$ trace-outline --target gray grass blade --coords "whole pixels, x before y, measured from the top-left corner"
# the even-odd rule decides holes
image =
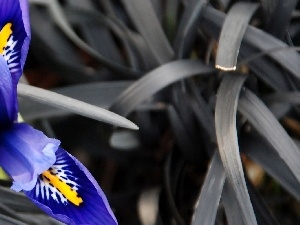
[[[249,194],[251,197],[252,202],[256,216],[258,224],[269,225],[279,225],[278,221],[275,218],[268,208],[264,200],[259,193],[255,188],[251,182],[247,178],[247,185],[249,192]]]
[[[246,44],[260,51],[267,51],[272,49],[283,48],[288,48],[289,46],[283,42],[261,30],[254,27],[248,25],[242,43],[240,51],[243,51],[243,45]],[[270,52],[268,55],[275,61],[292,74],[298,78],[300,78],[300,67],[299,60],[300,62],[300,57],[296,50],[291,48],[285,51],[280,51]],[[211,7],[207,6],[203,11],[201,25],[206,31],[216,39],[218,38],[222,24],[225,19],[226,15],[223,13]]]
[[[23,223],[23,222],[13,218],[9,217],[5,215],[0,214],[0,219],[1,225],[30,225],[26,223]]]
[[[226,174],[226,176],[230,185],[234,190],[241,212],[246,224],[257,224],[255,216],[245,182],[243,169],[239,151],[236,124],[236,117],[239,94],[246,79],[246,76],[238,74],[234,74],[232,75],[226,74],[220,86],[218,91],[215,112],[215,122],[218,146],[220,154]]]
[[[113,81],[111,82],[99,82],[84,84],[76,85],[72,85],[65,87],[55,89],[51,89],[51,91],[85,102],[102,108],[108,109],[122,92],[134,82],[128,81]],[[21,114],[25,121],[29,121],[46,118],[53,117],[64,116],[70,114],[70,112],[54,107],[50,105],[46,105],[29,99],[20,98],[19,103],[19,109]]]
[[[130,121],[114,113],[96,106],[62,95],[46,90],[28,85],[19,83],[18,86],[18,95],[24,97],[46,104],[64,109],[78,114],[87,117],[119,126],[131,129],[139,129],[136,125]]]
[[[288,83],[286,78],[282,73],[282,69],[280,69],[278,65],[276,65],[273,61],[266,57],[262,57],[262,58],[255,59],[249,62],[248,63],[249,68],[262,80],[271,87],[275,90],[282,91],[286,91],[290,89],[290,85]],[[250,47],[244,46],[243,47],[244,51],[239,52],[239,57],[241,58],[240,63],[243,64],[243,59],[247,58],[247,56],[252,55],[253,55],[257,52]],[[239,64],[236,66],[239,67]]]
[[[181,20],[179,26],[174,43],[174,47],[177,59],[178,58],[186,58],[194,41],[196,32],[197,32],[197,27],[202,14],[201,14],[203,7],[207,4],[207,0],[190,0],[188,2]]]
[[[290,193],[296,198],[300,201],[300,194],[299,183],[295,177],[286,163],[278,154],[267,142],[257,135],[255,136],[252,134],[247,134],[246,137],[241,139],[241,150],[247,154],[251,159],[263,167],[265,171],[269,174],[275,179]]]
[[[25,195],[21,193],[15,192],[7,188],[1,187],[0,185],[0,198],[2,203],[6,205],[13,210],[20,212],[29,213],[41,213],[41,210],[34,205]]]
[[[190,97],[191,106],[194,112],[197,119],[209,135],[210,138],[213,143],[216,143],[216,136],[214,123],[215,123],[212,109],[211,109],[207,103],[204,99],[202,95],[197,92],[197,87],[193,81],[189,82],[188,80],[193,96]]]
[[[156,59],[158,65],[163,64],[169,61],[174,57],[174,53],[166,37],[153,8],[151,1],[147,0],[122,0],[123,3],[133,22],[145,40]]]
[[[277,92],[268,96],[263,97],[263,100],[269,104],[276,103],[289,103],[297,105],[300,104],[300,92]]]
[[[241,96],[239,103],[239,110],[248,120],[255,128],[271,145],[276,150],[279,155],[285,162],[288,166],[296,178],[299,184],[300,182],[300,153],[299,149],[291,138],[277,120],[267,107],[263,104],[264,103],[250,91],[246,90]]]
[[[11,209],[7,206],[2,203],[0,203],[0,214],[3,215],[7,216],[11,218],[13,218],[20,221],[25,222],[26,222],[22,216],[21,216],[15,212],[15,211]]]
[[[174,107],[171,105],[170,104],[167,108],[168,115],[170,120],[171,126],[174,133],[175,138],[176,136],[176,141],[177,143],[180,147],[180,149],[185,150],[198,149],[197,143],[188,135],[187,131]],[[188,157],[191,158],[192,158],[192,156]]]
[[[204,181],[200,195],[197,201],[196,209],[195,209],[191,225],[214,225],[219,204],[224,184],[225,180],[225,172],[218,152],[215,152],[212,158],[206,177]]]
[[[175,33],[178,25],[178,21],[180,4],[181,3],[180,0],[168,0],[166,1],[165,2],[165,8],[164,6],[165,14],[165,23],[164,21],[165,26],[164,27],[168,38],[172,43],[174,36],[174,31]]]
[[[216,58],[216,68],[226,71],[236,70],[237,59],[240,48],[241,42],[244,36],[246,29],[251,18],[256,11],[259,5],[255,3],[243,2],[238,2],[232,6],[229,11],[223,25],[219,39],[219,41]]]
[[[224,186],[221,199],[224,205],[224,207],[226,215],[227,220],[229,225],[244,225],[246,224],[240,212],[240,207],[234,191],[228,180],[226,180],[224,184]]]
[[[49,225],[62,225],[62,223],[52,218],[47,215],[42,211],[22,193],[15,192],[8,188],[0,187],[0,197],[1,201],[0,206],[0,224],[13,224],[24,225],[22,224],[38,225],[42,224]]]
[[[149,99],[154,94],[171,84],[181,80],[185,78],[190,77],[194,75],[206,75],[215,71],[212,67],[204,65],[201,61],[187,60],[180,60],[178,61],[174,61],[163,65],[151,71],[145,75],[129,87],[121,94],[117,100],[112,106],[110,110],[120,115],[126,116],[142,102],[147,99]]]
[[[268,4],[270,4],[273,6],[272,12],[269,18],[267,18],[268,20],[266,27],[266,31],[276,37],[280,39],[282,39],[285,33],[286,33],[292,16],[292,12],[294,11],[296,6],[298,2],[298,0],[279,1],[271,0],[273,1],[267,0],[263,0],[261,5],[269,5],[264,2],[272,2]]]
[[[170,211],[172,211],[176,224],[180,225],[184,225],[186,224],[184,220],[180,214],[176,205],[175,198],[174,200],[173,194],[176,192],[174,186],[171,184],[176,184],[178,181],[178,176],[172,176],[173,179],[172,179],[171,178],[171,171],[172,158],[172,154],[170,154],[166,160],[166,163],[164,169],[164,184],[166,195],[167,200],[170,207]],[[177,165],[177,167],[176,168],[180,170],[183,166],[184,165],[184,161],[180,161]],[[173,183],[172,181],[170,180],[173,180]]]
[[[112,69],[131,76],[136,76],[140,73],[130,68],[125,67],[119,64],[114,63],[114,62],[109,60],[101,54],[84,42],[75,32],[67,20],[61,7],[57,0],[48,1],[44,0],[32,0],[31,3],[38,4],[40,4],[48,7],[53,17],[53,18],[57,25],[72,42],[85,51],[93,57]]]

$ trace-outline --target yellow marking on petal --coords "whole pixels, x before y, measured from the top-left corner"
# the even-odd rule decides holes
[[[75,205],[78,206],[83,202],[82,198],[80,197],[79,196],[76,190],[72,189],[72,187],[71,187],[54,174],[53,174],[48,170],[42,173],[42,174],[49,182],[51,184],[59,190],[65,197],[67,199]]]
[[[0,180],[9,180],[9,177],[8,176],[0,166]]]
[[[4,49],[6,46],[9,38],[12,33],[12,28],[11,30],[12,24],[13,23],[7,23],[2,29],[0,32],[0,54],[3,54],[4,50]]]

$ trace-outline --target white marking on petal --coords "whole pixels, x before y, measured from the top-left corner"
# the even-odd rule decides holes
[[[45,200],[50,200],[50,196],[55,202],[60,203],[66,205],[69,203],[67,198],[55,187],[42,175],[40,175],[37,183],[36,188],[37,189],[35,193],[37,198],[41,193],[41,197]],[[66,160],[59,160],[51,167],[50,167],[49,171],[60,179],[65,183],[69,185],[73,190],[77,191],[80,187],[78,183],[76,183],[77,178],[76,177],[72,175],[72,171],[66,169],[67,165],[65,161]]]
[[[9,38],[7,43],[5,47],[3,52],[3,56],[7,63],[11,72],[15,72],[19,71],[19,62],[17,61],[18,59],[19,51],[17,51],[16,52],[15,47],[17,43],[17,40],[14,40],[14,36],[12,34]]]

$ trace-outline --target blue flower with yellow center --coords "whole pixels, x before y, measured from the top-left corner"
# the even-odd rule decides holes
[[[80,224],[115,225],[117,222],[115,217],[111,210],[105,195],[95,180],[86,168],[75,158],[60,147],[60,141],[48,137],[28,124],[16,122],[18,109],[17,96],[17,84],[22,73],[28,50],[30,39],[30,28],[28,10],[28,0],[0,0],[0,73],[1,77],[0,82],[0,165],[13,180],[13,184],[11,188],[16,191],[23,191],[34,203],[51,216],[67,224],[75,225]]]

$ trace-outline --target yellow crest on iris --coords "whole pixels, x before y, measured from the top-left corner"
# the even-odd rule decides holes
[[[75,205],[78,206],[83,202],[82,198],[80,197],[79,196],[76,190],[75,190],[62,180],[54,174],[48,170],[42,173],[42,175],[46,178],[49,183],[53,185],[59,192],[63,194],[66,199]]]
[[[7,23],[2,29],[0,32],[0,54],[3,54],[5,48],[8,42],[10,36],[11,36],[13,32],[12,31],[12,23]]]

